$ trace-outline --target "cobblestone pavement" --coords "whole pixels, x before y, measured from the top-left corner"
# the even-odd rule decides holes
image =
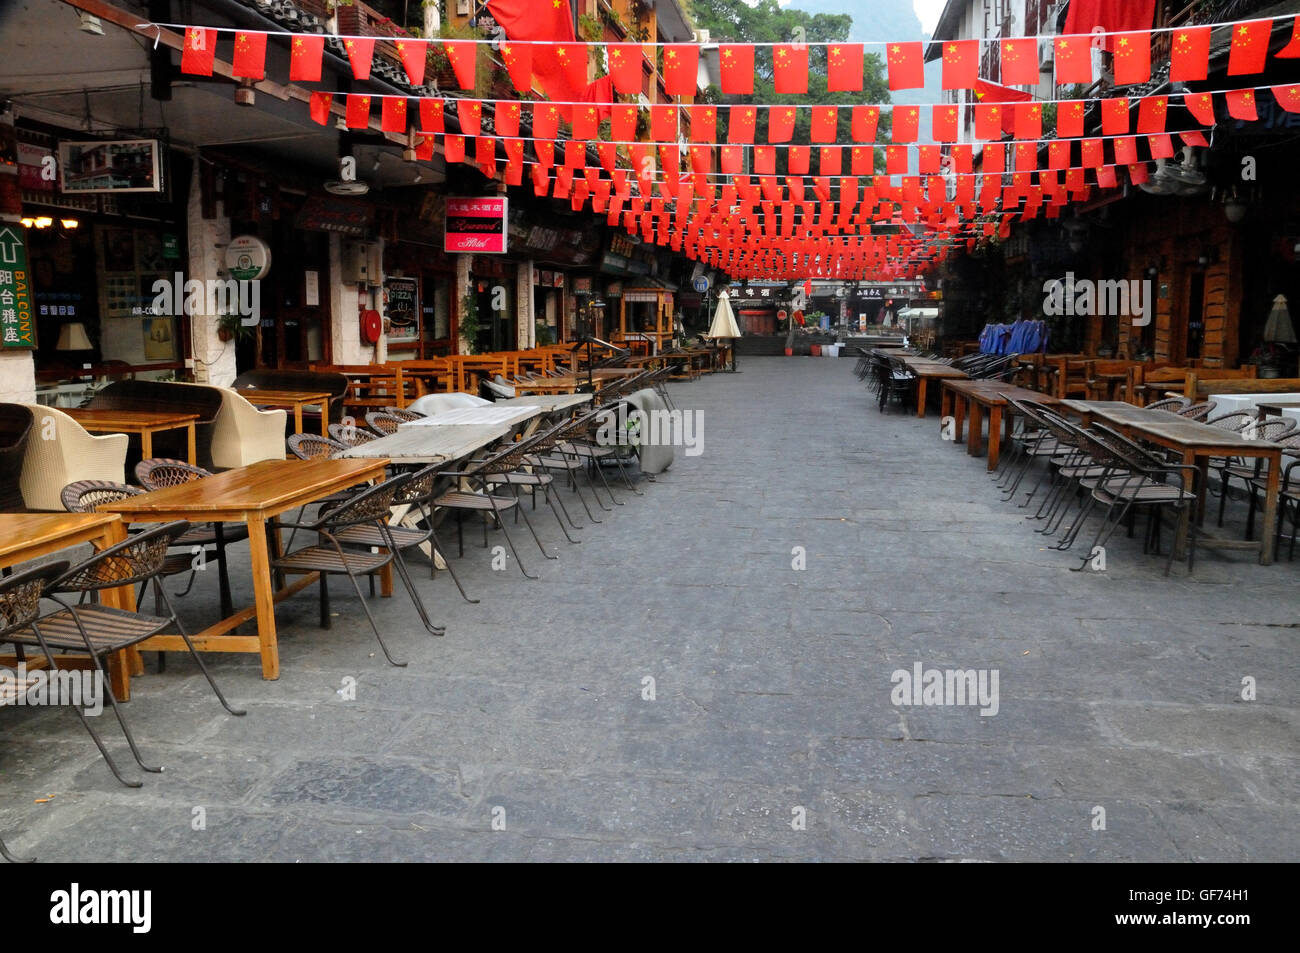
[[[448,635],[428,637],[403,594],[373,601],[386,634],[410,667],[387,666],[354,599],[335,584],[335,626],[319,630],[313,589],[279,605],[283,677],[264,683],[253,656],[210,656],[217,678],[248,716],[227,717],[188,658],[174,654],[160,675],[151,656],[127,709],[146,756],[167,765],[136,791],[117,785],[71,712],[47,709],[0,710],[0,832],[14,850],[49,860],[1046,860],[1295,860],[1298,562],[1259,567],[1244,555],[1203,554],[1191,579],[1121,536],[1109,547],[1106,573],[1070,573],[1078,556],[1051,551],[963,449],[939,440],[937,421],[877,412],[846,359],[748,358],[739,373],[673,386],[678,405],[703,414],[703,454],[678,457],[673,467],[567,545],[548,512],[536,521],[557,561],[542,561],[530,539],[519,549],[539,582],[493,568],[472,526],[460,568],[479,605],[462,603],[446,575],[418,577]],[[935,668],[997,672],[997,714],[984,717],[977,706],[898,705],[893,672]],[[215,579],[200,579],[181,610],[194,625],[215,615]],[[107,715],[97,722],[125,771],[135,765]],[[235,553],[236,599],[249,600],[245,558]],[[1244,677],[1257,681],[1257,700],[1241,700]],[[355,678],[355,701],[339,694]]]

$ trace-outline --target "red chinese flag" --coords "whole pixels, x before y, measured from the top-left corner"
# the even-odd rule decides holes
[[[975,107],[975,135],[978,139],[991,141],[1000,139],[1003,131],[1002,122],[1002,107],[995,103],[977,103]]]
[[[1099,138],[1086,138],[1081,141],[1081,165],[1086,168],[1098,168],[1104,165],[1104,153],[1103,140]]]
[[[797,176],[807,175],[810,170],[811,149],[808,145],[789,146],[787,157],[787,164],[789,173]]]
[[[1229,115],[1234,118],[1245,121],[1256,121],[1258,117],[1254,90],[1234,90],[1224,93]]]
[[[919,88],[924,87],[924,61],[923,44],[918,41],[909,42],[891,43],[887,48],[888,86],[891,91]]]
[[[427,50],[425,42],[412,40],[398,40],[395,44],[404,71],[410,84],[415,87],[423,84],[424,77],[427,60]],[[316,67],[319,74],[319,59]],[[324,37],[313,37],[322,41]]]
[[[476,137],[480,134],[482,102],[461,99],[456,101],[457,107],[457,116],[461,129],[461,133],[470,137]]]
[[[852,107],[851,122],[851,135],[854,142],[867,143],[874,143],[876,139],[878,122],[880,111],[878,106],[856,105]]]
[[[414,137],[414,146],[417,160],[422,161],[432,161],[434,152],[435,136],[431,134],[427,135],[423,134],[419,134]]]
[[[1000,174],[1006,171],[1006,144],[1001,142],[987,144],[982,152],[983,168],[986,173]]]
[[[721,45],[720,51],[721,90],[725,95],[749,95],[753,93],[754,83],[754,46]]]
[[[870,146],[854,146],[851,151],[850,173],[854,175],[874,175],[874,148]]]
[[[940,173],[941,161],[941,151],[938,145],[920,145],[918,149],[918,172],[922,175],[936,175]]]
[[[805,95],[808,90],[808,49],[806,44],[784,44],[774,46],[773,52],[775,93]]]
[[[690,111],[691,138],[692,142],[709,143],[716,141],[716,107],[706,104],[695,104],[689,107]]]
[[[1150,176],[1150,171],[1146,163],[1141,163],[1137,164],[1129,164],[1128,167],[1130,179],[1135,184],[1141,184],[1147,182]]]
[[[550,187],[550,180],[548,168],[540,165],[534,165],[531,169],[530,174],[534,187],[535,196],[543,197],[548,194]]]
[[[585,165],[586,143],[579,140],[571,139],[564,142],[564,165],[569,168],[580,168]]]
[[[1129,133],[1129,100],[1124,97],[1103,99],[1101,103],[1102,115],[1102,133],[1107,136],[1123,135]]]
[[[1083,135],[1085,111],[1085,104],[1081,101],[1063,101],[1058,104],[1056,126],[1058,137],[1067,138],[1075,138]]]
[[[407,128],[407,103],[404,97],[386,96],[382,98],[381,111],[381,129],[386,132],[405,133]]]
[[[892,118],[891,141],[898,143],[908,143],[917,141],[919,120],[919,108],[915,106],[895,106],[892,110]]]
[[[1049,168],[1056,170],[1068,169],[1070,160],[1071,144],[1067,141],[1056,140],[1049,143],[1048,150],[1049,150],[1048,163]]]
[[[1037,140],[1042,138],[1042,106],[1037,103],[1024,103],[1015,106],[1015,138],[1021,140]]]
[[[426,99],[419,100],[420,126],[422,131],[426,133],[444,132],[444,102],[440,99]]]
[[[906,175],[908,172],[909,160],[908,156],[909,152],[906,146],[890,145],[885,147],[886,157],[886,175]]]
[[[470,41],[460,41],[444,40],[443,44],[446,55],[454,71],[459,87],[464,90],[474,90],[476,82],[477,43]]]
[[[952,146],[951,153],[955,173],[968,175],[973,171],[973,147],[969,144],[960,144]]]
[[[827,62],[827,91],[845,91],[854,92],[863,90],[864,62],[864,45],[860,43],[841,44],[835,43],[828,46],[826,50]]]
[[[837,137],[838,118],[837,107],[833,105],[812,107],[812,115],[810,137],[811,142],[835,142]]]
[[[617,146],[612,142],[598,142],[596,146],[601,166],[608,172],[612,174],[615,168],[617,159]]]
[[[1147,137],[1148,145],[1152,159],[1158,159],[1163,158],[1165,159],[1172,158],[1175,152],[1171,136],[1166,134],[1160,135],[1152,135]]]
[[[671,96],[691,96],[697,89],[699,46],[695,44],[675,44],[664,47],[663,56],[663,79],[666,93]]]
[[[1207,93],[1185,93],[1184,98],[1184,105],[1197,121],[1206,126],[1215,124],[1214,106],[1211,94]]]
[[[496,141],[494,137],[485,136],[478,136],[475,143],[475,163],[484,176],[490,178],[495,177],[497,169]]]
[[[533,117],[532,126],[534,138],[542,140],[555,140],[558,134],[560,115],[558,107],[550,103],[536,102],[532,104]]]
[[[1135,137],[1127,136],[1116,137],[1113,145],[1116,164],[1133,164],[1137,162],[1137,141]]]
[[[238,78],[261,80],[265,75],[265,58],[267,38],[266,33],[240,31],[235,34],[234,54],[232,60],[232,75]]]
[[[706,176],[710,173],[712,164],[712,150],[709,146],[693,145],[689,149],[689,156],[692,171],[697,175]]]
[[[1068,85],[1079,84],[1087,86],[1092,84],[1092,60],[1089,38],[1085,36],[1059,36],[1054,39],[1055,84],[1060,85]]]
[[[769,106],[768,111],[768,141],[772,143],[783,143],[791,140],[797,114],[794,106]]]
[[[958,106],[939,104],[932,107],[932,130],[934,138],[941,142],[954,142],[959,138]]]
[[[213,74],[214,53],[218,35],[216,30],[192,27],[186,30],[181,62],[181,73],[209,76]]]
[[[753,173],[760,175],[775,175],[775,147],[768,145],[758,145],[754,147],[753,162]]]
[[[754,139],[757,112],[753,106],[729,106],[728,141],[732,143],[752,143]]]
[[[542,166],[548,169],[554,165],[555,142],[552,140],[534,140],[534,148],[538,162]]]
[[[941,89],[971,89],[978,78],[980,52],[978,39],[949,41],[944,42]]]
[[[588,140],[596,139],[598,134],[599,116],[597,109],[594,105],[573,108],[572,135],[575,139]]]
[[[743,148],[738,145],[725,145],[721,147],[720,162],[720,172],[729,175],[736,175],[741,172],[743,159]]]
[[[367,128],[369,124],[369,117],[371,105],[371,97],[367,95],[347,94],[345,123],[348,128]]]
[[[466,140],[462,135],[444,135],[444,153],[445,161],[449,163],[459,163],[465,161],[466,153]]]
[[[531,91],[533,78],[532,67],[533,51],[531,45],[522,43],[511,43],[507,42],[500,45],[501,56],[511,78],[512,83],[517,91],[526,93]]]
[[[1096,177],[1098,187],[1106,189],[1118,188],[1118,181],[1116,171],[1113,166],[1101,166],[1096,169]]]
[[[675,105],[669,104],[655,104],[650,107],[651,117],[651,140],[658,142],[670,142],[677,140],[677,109]]]
[[[1229,52],[1228,75],[1238,75],[1262,72],[1266,61],[1272,26],[1272,20],[1264,19],[1240,23],[1233,27],[1233,36]]]
[[[1140,134],[1156,134],[1165,132],[1168,100],[1168,96],[1151,96],[1140,98],[1139,103],[1138,117],[1135,131]]]
[[[310,113],[312,120],[322,125],[326,124],[329,118],[332,101],[332,94],[325,92],[312,92],[310,102]]]
[[[836,146],[820,146],[819,151],[819,174],[837,176],[841,174],[842,168],[842,156],[841,147]]]
[[[518,102],[496,103],[495,116],[495,129],[498,134],[508,138],[518,136],[521,113],[521,107]]]
[[[1184,144],[1202,148],[1209,148],[1209,142],[1203,133],[1198,131],[1184,131],[1179,133],[1180,138]]]
[[[612,107],[611,114],[611,141],[625,143],[634,140],[636,136],[637,107],[633,104],[617,104]]]
[[[614,88],[618,93],[633,95],[642,92],[642,63],[643,57],[641,44],[633,43],[611,44],[608,48],[608,69],[613,81]]]
[[[1031,36],[1027,38],[1011,38],[1001,40],[1001,60],[1002,82],[1007,85],[1037,85],[1039,78],[1037,51],[1037,40]]]
[[[1017,171],[1033,171],[1038,168],[1037,155],[1038,150],[1037,143],[1027,142],[1021,142],[1016,144],[1015,159]]]
[[[1212,28],[1208,26],[1189,27],[1183,26],[1172,32],[1170,82],[1181,82],[1204,81],[1208,75],[1208,59]]]
[[[320,35],[294,36],[291,46],[291,54],[289,78],[291,82],[317,82],[321,79],[324,37]]]
[[[371,38],[352,38],[344,41],[345,47],[353,73],[354,79],[361,81],[368,80],[370,76],[375,40]]]
[[[1300,83],[1282,86],[1274,86],[1271,90],[1278,104],[1285,110],[1289,112],[1300,112]]]
[[[1113,38],[1115,49],[1113,60],[1115,84],[1120,86],[1147,83],[1151,78],[1151,45],[1149,32],[1137,32],[1121,34]]]

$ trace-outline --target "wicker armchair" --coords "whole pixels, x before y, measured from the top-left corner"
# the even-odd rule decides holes
[[[354,447],[378,439],[378,435],[373,432],[350,423],[333,423],[328,426],[330,438],[348,448]]]
[[[211,446],[211,458],[213,467],[221,469],[233,469],[264,460],[285,458],[283,441],[286,427],[287,413],[282,409],[259,410],[231,388],[214,388],[220,392],[222,403],[213,427]]]
[[[396,433],[401,424],[405,422],[402,418],[383,412],[368,412],[365,417],[367,425],[379,435],[384,436]]]
[[[129,439],[125,434],[90,435],[72,418],[56,408],[39,405],[25,405],[31,412],[38,439],[29,440],[23,463],[21,487],[23,497],[28,509],[46,511],[64,511],[60,491],[70,483],[87,480],[103,480],[121,483],[125,482],[125,466]],[[49,433],[54,439],[41,439]]]

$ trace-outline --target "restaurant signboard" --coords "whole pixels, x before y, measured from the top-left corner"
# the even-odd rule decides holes
[[[447,253],[493,254],[503,254],[506,250],[507,198],[503,195],[494,197],[448,198],[446,209],[444,249]]]
[[[0,346],[7,348],[35,348],[35,330],[32,308],[31,278],[27,263],[24,232],[22,228],[0,222]]]

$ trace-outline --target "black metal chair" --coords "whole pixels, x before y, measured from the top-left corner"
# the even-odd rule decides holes
[[[321,628],[331,628],[327,579],[329,575],[346,575],[352,583],[376,638],[389,662],[394,666],[403,667],[408,663],[394,658],[383,638],[362,592],[358,576],[374,574],[400,558],[396,545],[389,542],[378,552],[372,552],[370,546],[346,550],[340,536],[351,527],[366,525],[386,526],[395,493],[404,481],[402,477],[396,477],[364,489],[319,515],[317,519],[308,523],[285,523],[281,525],[316,533],[320,541],[272,561],[272,569],[288,574],[320,573]],[[404,564],[398,562],[399,568],[423,619],[428,619],[423,606],[405,574]],[[387,538],[381,529],[381,538]]]
[[[43,573],[44,567],[5,580],[6,592],[20,580],[41,582],[40,588],[16,591],[17,599],[48,598],[61,608],[5,631],[0,639],[22,646],[38,646],[53,667],[55,649],[88,653],[102,681],[104,694],[114,712],[138,765],[147,772],[160,773],[163,768],[147,766],[112,691],[104,658],[174,627],[224,708],[232,715],[244,715],[246,711],[233,708],[224,696],[179,619],[158,579],[170,546],[190,528],[188,522],[180,521],[154,527],[97,553],[70,568],[64,563],[57,573]],[[104,590],[138,583],[153,584],[156,606],[166,611],[167,615],[149,615],[91,602],[71,604],[62,597],[74,594],[94,597]],[[78,713],[116,778],[128,787],[141,787],[141,782],[128,782],[121,774],[96,732],[78,709]]]

